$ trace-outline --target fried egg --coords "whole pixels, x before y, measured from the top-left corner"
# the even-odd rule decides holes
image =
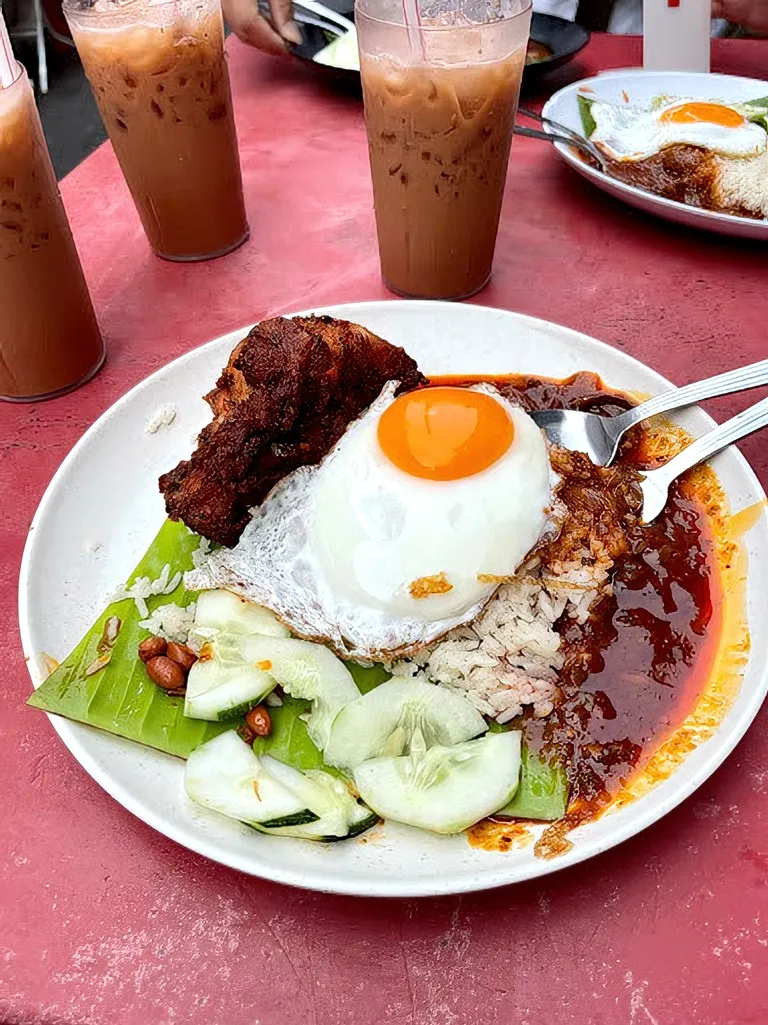
[[[724,157],[755,157],[765,152],[768,136],[763,128],[751,122],[735,107],[718,102],[689,99],[678,99],[651,110],[593,100],[590,105],[590,112],[596,127],[589,137],[612,159],[623,162],[643,160],[674,144],[685,144],[701,148]]]
[[[511,577],[549,527],[554,477],[543,435],[528,415],[487,384],[467,388],[435,386],[396,396],[397,382],[389,382],[377,400],[351,426],[319,465],[297,469],[279,482],[259,508],[234,549],[219,551],[187,581],[195,588],[225,587],[271,609],[301,637],[328,642],[343,656],[381,660],[414,651],[476,616],[503,578]]]

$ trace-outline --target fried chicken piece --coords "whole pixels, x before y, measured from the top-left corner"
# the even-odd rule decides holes
[[[400,380],[403,392],[426,383],[415,363],[403,349],[392,345],[358,325],[328,317],[314,316],[290,319],[276,318],[262,322],[235,348],[213,391],[205,397],[215,418],[201,433],[193,456],[159,478],[169,518],[182,521],[191,529],[209,539],[230,547],[235,544],[250,518],[250,509],[260,504],[275,484],[298,467],[319,463],[350,425],[376,398],[387,381]]]

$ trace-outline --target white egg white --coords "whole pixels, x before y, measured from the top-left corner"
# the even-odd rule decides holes
[[[591,105],[590,111],[596,126],[590,137],[591,141],[597,143],[609,156],[618,161],[636,161],[646,159],[672,144],[686,144],[702,148],[725,157],[754,157],[766,151],[768,136],[763,128],[746,120],[739,127],[728,127],[708,122],[676,123],[661,120],[663,114],[688,100],[678,98],[652,110],[595,100]]]
[[[393,465],[377,445],[379,416],[394,400],[398,382],[391,382],[319,465],[300,469],[282,479],[258,509],[234,549],[216,552],[203,568],[188,576],[188,585],[196,589],[225,587],[273,610],[297,635],[330,643],[344,657],[384,660],[419,649],[462,623],[473,620],[496,589],[498,578],[512,575],[550,525],[549,512],[555,480],[543,435],[526,413],[504,400],[492,386],[476,385],[502,403],[513,420],[515,433],[511,448],[486,470],[457,481],[432,481],[413,477]],[[439,576],[451,589],[415,598],[411,584]]]

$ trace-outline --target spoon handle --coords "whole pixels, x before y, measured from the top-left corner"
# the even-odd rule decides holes
[[[604,159],[597,148],[585,139],[577,136],[568,136],[551,131],[545,132],[515,124],[514,129],[515,135],[547,141],[552,143],[559,142],[569,146],[578,148],[600,162],[602,167]]]
[[[743,411],[696,440],[661,467],[644,474],[645,478],[669,484],[687,470],[710,458],[737,441],[768,425],[768,397]]]
[[[703,400],[768,384],[768,359],[676,389],[671,389],[652,398],[614,419],[621,422],[617,425],[622,433],[630,427],[654,415],[679,409]]]

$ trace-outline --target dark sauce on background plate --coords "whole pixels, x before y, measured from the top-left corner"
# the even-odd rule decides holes
[[[597,600],[584,627],[568,619],[561,624],[565,661],[553,712],[542,720],[526,715],[513,723],[535,751],[565,763],[571,785],[567,829],[597,815],[693,708],[708,680],[718,642],[719,626],[717,580],[713,575],[713,543],[703,506],[679,484],[672,489],[666,511],[650,526],[628,526],[630,553],[616,562],[613,572],[613,594]],[[596,374],[580,373],[562,381],[530,376],[439,378],[440,383],[471,384],[484,379],[528,409],[578,409],[612,417],[634,404],[626,395],[607,388]],[[654,464],[639,430],[622,447],[620,460],[640,469]]]

